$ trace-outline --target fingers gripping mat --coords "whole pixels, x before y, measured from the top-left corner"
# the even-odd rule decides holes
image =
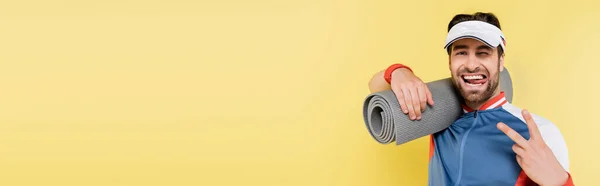
[[[397,99],[395,94],[390,90],[369,94],[364,101],[363,108],[363,118],[369,132],[374,139],[380,143],[384,144],[388,144],[395,141],[397,146],[421,137],[429,135],[440,131],[448,127],[463,114],[461,104],[463,99],[460,94],[454,87],[450,78],[446,78],[431,82],[426,83],[431,92],[433,99],[435,103],[433,107],[428,105],[426,109],[422,114],[421,120],[417,120],[411,121],[407,114],[403,113]],[[505,92],[505,95],[508,102],[512,102],[512,82],[508,70],[505,68],[500,74],[500,89]]]

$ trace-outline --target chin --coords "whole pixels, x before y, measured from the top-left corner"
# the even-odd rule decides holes
[[[485,97],[484,92],[465,92],[461,91],[461,93],[466,102],[475,103],[480,103],[485,101]]]
[[[465,102],[470,103],[476,103],[474,104],[482,103],[488,100],[493,94],[494,90],[490,84],[488,83],[485,84],[483,89],[477,90],[469,90],[468,88],[462,87],[466,85],[462,85],[458,80],[453,81],[453,82],[455,86],[459,91]],[[490,82],[494,85],[496,83]]]

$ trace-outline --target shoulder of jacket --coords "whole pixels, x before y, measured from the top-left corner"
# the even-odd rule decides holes
[[[565,170],[569,171],[569,164],[568,151],[565,140],[558,127],[554,123],[547,119],[530,111],[530,113],[540,132],[545,142],[548,146],[553,152]],[[525,124],[526,122],[522,114],[522,109],[515,106],[508,103],[504,105],[503,104],[502,108],[512,115],[518,118]]]

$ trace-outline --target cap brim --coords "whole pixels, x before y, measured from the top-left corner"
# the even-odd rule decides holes
[[[457,24],[452,27],[449,31],[446,38],[444,49],[446,49],[452,45],[455,42],[461,39],[470,38],[475,39],[483,43],[492,48],[500,47],[506,51],[504,37],[502,31],[497,27],[489,23],[481,21],[466,21]]]
[[[501,43],[495,34],[482,32],[473,31],[471,32],[467,32],[457,33],[450,35],[447,39],[444,49],[446,49],[455,42],[461,39],[469,38],[478,40],[479,41],[485,44],[490,47],[494,48],[499,47]]]

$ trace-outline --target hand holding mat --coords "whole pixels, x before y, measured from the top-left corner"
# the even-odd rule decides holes
[[[432,95],[435,104],[432,108],[429,104],[426,109],[422,114],[421,120],[410,120],[407,114],[403,113],[395,94],[390,90],[369,94],[364,101],[363,110],[363,117],[368,130],[372,137],[380,143],[387,144],[396,141],[396,146],[418,138],[438,132],[448,127],[464,113],[461,104],[463,99],[459,92],[454,88],[451,78],[446,78],[426,83]],[[500,74],[499,86],[501,90],[505,92],[505,95],[508,102],[512,102],[512,80],[506,67]]]

